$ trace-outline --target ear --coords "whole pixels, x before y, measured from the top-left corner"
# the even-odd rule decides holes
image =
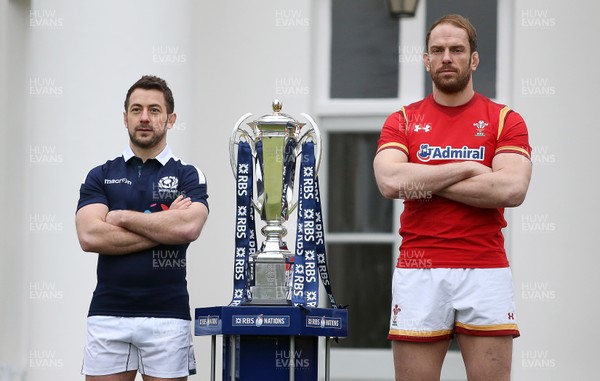
[[[429,72],[431,67],[430,57],[429,57],[428,53],[423,53],[423,61],[426,71]]]
[[[128,128],[127,115],[127,113],[125,112],[123,112],[123,119],[125,128]]]
[[[476,51],[472,53],[471,62],[471,70],[474,71],[476,70],[479,64],[479,55],[477,51]]]
[[[173,112],[173,113],[168,116],[167,127],[169,129],[171,129],[174,125],[176,121],[177,117],[176,113]]]

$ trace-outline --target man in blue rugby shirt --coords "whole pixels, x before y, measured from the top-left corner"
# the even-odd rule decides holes
[[[88,381],[133,381],[138,370],[145,381],[164,380],[187,380],[187,376],[196,372],[191,332],[189,298],[186,279],[186,250],[190,243],[197,239],[208,216],[207,187],[205,177],[201,171],[173,156],[166,139],[167,131],[175,124],[174,102],[172,93],[164,79],[152,76],[144,76],[129,89],[125,102],[124,123],[129,135],[129,143],[122,155],[91,170],[81,186],[76,216],[76,226],[80,245],[84,251],[98,253],[97,282],[88,313],[88,325],[82,372]]]

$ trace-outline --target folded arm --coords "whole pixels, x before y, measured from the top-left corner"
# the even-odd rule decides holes
[[[524,201],[532,173],[532,162],[527,158],[517,153],[503,153],[495,156],[492,163],[492,171],[472,177],[448,186],[436,192],[437,195],[469,205],[484,208],[516,207]]]
[[[115,210],[108,213],[106,218],[107,222],[162,244],[182,244],[189,243],[197,239],[208,216],[208,210],[206,206],[199,202],[193,202],[188,198],[184,198],[180,195],[171,205],[169,210],[153,213],[145,213],[127,210]]]
[[[169,210],[153,213],[146,213],[124,210],[109,211],[106,205],[97,203],[87,205],[79,209],[76,215],[76,227],[79,241],[83,251],[112,255],[119,255],[132,253],[151,248],[161,244],[179,244],[192,242],[198,237],[208,215],[208,210],[204,204],[179,196],[171,205]]]
[[[468,161],[436,165],[428,165],[408,162],[408,157],[404,152],[394,149],[386,149],[378,153],[374,160],[374,170],[377,183],[381,193],[387,198],[398,198],[402,199],[421,198],[425,195],[437,194],[453,185],[471,177],[491,172],[490,168],[476,162]]]
[[[109,210],[105,204],[96,203],[87,205],[79,209],[76,214],[76,228],[79,241],[81,247],[84,251],[112,255],[118,255],[127,254],[151,248],[159,244],[156,241],[118,226],[106,222],[106,217]]]

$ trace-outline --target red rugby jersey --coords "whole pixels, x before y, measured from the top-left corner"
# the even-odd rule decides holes
[[[522,117],[507,107],[493,102],[477,92],[468,103],[457,107],[446,107],[435,102],[432,95],[391,114],[384,123],[378,144],[377,152],[386,149],[399,149],[408,155],[409,162],[427,165],[434,165],[467,160],[475,160],[490,167],[494,155],[507,152],[518,153],[530,159],[531,149],[529,145],[527,128]],[[397,266],[401,268],[495,268],[508,266],[501,229],[506,226],[503,208],[477,208],[424,192],[417,187],[405,190],[409,194],[418,195],[423,198],[404,201],[404,210],[400,219],[400,233],[402,240]]]

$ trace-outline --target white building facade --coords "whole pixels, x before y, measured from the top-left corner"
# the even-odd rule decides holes
[[[96,255],[80,251],[73,219],[81,181],[91,168],[120,154],[128,140],[122,121],[123,100],[128,87],[145,73],[165,77],[174,92],[178,120],[168,139],[175,154],[202,169],[208,180],[210,215],[201,237],[188,250],[188,282],[192,307],[224,305],[231,299],[233,259],[234,181],[229,164],[229,133],[240,116],[250,111],[258,116],[269,112],[272,99],[282,99],[287,114],[310,113],[321,126],[327,143],[351,134],[377,134],[387,114],[425,95],[425,73],[417,59],[423,50],[428,0],[421,1],[415,18],[399,21],[398,38],[389,49],[398,52],[398,83],[396,96],[364,99],[331,97],[333,0],[191,1],[131,1],[75,2],[64,0],[0,0],[0,110],[4,123],[0,130],[3,215],[0,224],[0,380],[79,380],[87,310],[95,282]],[[599,309],[595,271],[600,261],[592,244],[600,205],[595,193],[594,150],[582,144],[600,137],[592,114],[598,103],[599,76],[595,74],[595,47],[600,31],[597,2],[545,0],[498,0],[494,18],[497,24],[495,99],[521,113],[528,124],[533,151],[534,173],[527,199],[521,207],[507,211],[507,246],[514,276],[521,337],[514,342],[513,379],[518,381],[589,380],[598,372],[595,362],[597,333],[593,319]],[[389,343],[383,335],[378,345],[332,348],[332,380],[393,380],[393,368]],[[387,250],[391,272],[399,239],[397,232],[401,201],[391,203],[389,228],[329,228],[330,245],[342,248],[369,247],[351,260],[338,259],[349,267],[375,250]],[[189,379],[209,380],[209,338],[195,338],[198,374]],[[466,380],[459,353],[449,353],[444,369],[443,380]],[[339,172],[326,143],[321,179],[326,201],[330,191],[329,180]],[[343,211],[324,202],[326,219]],[[360,215],[359,202],[346,206]],[[361,162],[370,168],[372,157]]]

